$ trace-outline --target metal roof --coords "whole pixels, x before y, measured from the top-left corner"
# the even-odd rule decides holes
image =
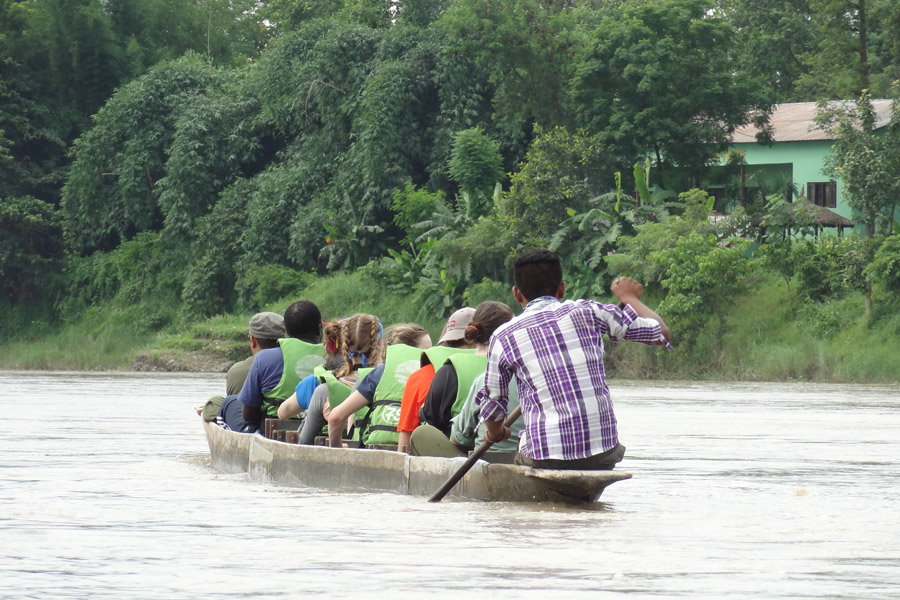
[[[770,117],[774,142],[831,140],[831,136],[817,127],[814,121],[817,111],[817,103],[813,102],[776,104]],[[890,121],[891,111],[891,99],[876,99],[872,101],[876,116],[875,129],[883,127]],[[733,143],[755,143],[758,128],[749,123],[735,130],[732,140]],[[856,104],[849,101],[842,101],[843,104]]]

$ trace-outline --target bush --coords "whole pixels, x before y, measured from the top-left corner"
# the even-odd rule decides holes
[[[883,288],[886,292],[893,293],[900,292],[900,235],[895,234],[886,238],[882,244],[875,253],[874,260],[865,268],[865,273],[872,278],[873,283]]]
[[[280,265],[255,265],[248,269],[240,280],[238,284],[252,300],[252,309],[255,310],[263,306],[285,298],[296,296],[316,280],[316,274],[302,272]]]
[[[514,299],[511,290],[511,286],[507,283],[493,281],[485,278],[480,282],[474,284],[467,288],[463,295],[463,305],[468,306],[475,307],[482,302],[487,301],[496,301],[506,303],[517,314],[521,309]]]

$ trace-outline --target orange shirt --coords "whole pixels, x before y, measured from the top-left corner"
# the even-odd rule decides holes
[[[401,411],[397,428],[397,432],[412,432],[420,425],[419,410],[423,405],[432,381],[435,375],[435,369],[433,365],[429,364],[412,373],[406,381],[401,401]]]

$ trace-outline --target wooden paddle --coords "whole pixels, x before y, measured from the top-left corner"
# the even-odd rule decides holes
[[[439,502],[459,481],[494,443],[485,440],[468,458],[464,464],[437,490],[429,500],[429,502]],[[510,427],[521,415],[521,406],[518,407],[510,413],[504,423],[504,427]]]

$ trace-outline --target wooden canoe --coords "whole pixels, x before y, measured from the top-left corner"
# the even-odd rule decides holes
[[[257,434],[239,433],[221,428],[214,423],[204,423],[213,468],[226,473],[249,473],[252,480],[272,482],[289,486],[361,491],[383,491],[414,495],[431,496],[459,467],[466,459],[412,456],[394,451],[297,445],[269,439]],[[617,481],[632,478],[630,473],[615,471],[568,471],[539,469],[507,464],[493,464],[479,461],[447,495],[456,497],[489,501],[586,503],[596,501],[607,486]]]

